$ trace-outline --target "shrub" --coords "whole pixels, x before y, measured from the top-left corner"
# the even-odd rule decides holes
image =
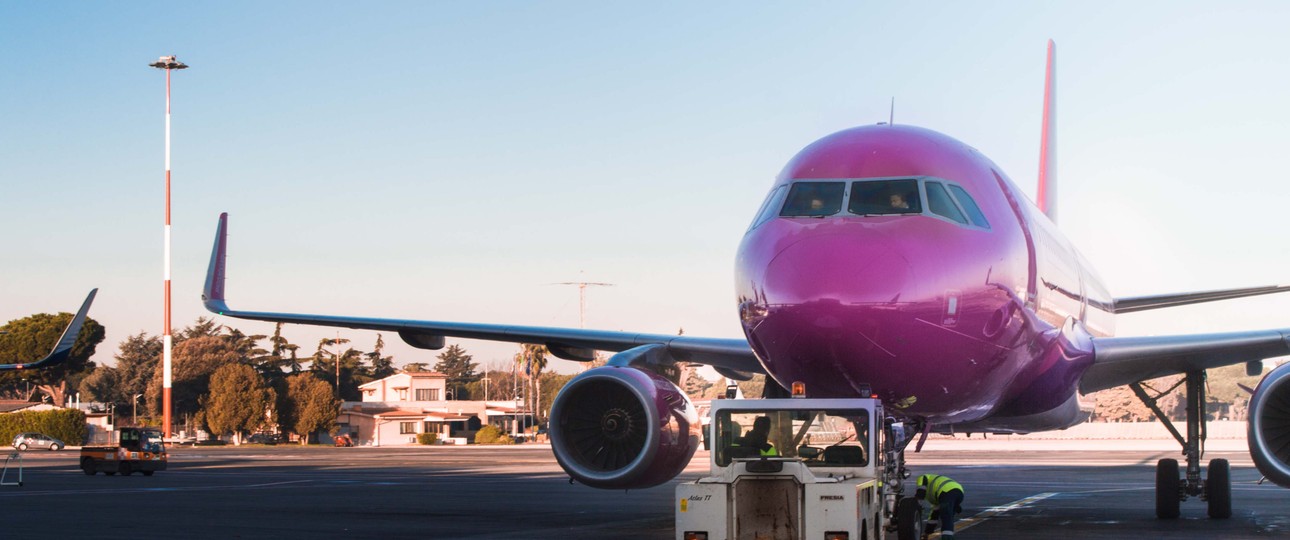
[[[491,425],[483,427],[475,434],[475,444],[496,444],[507,445],[514,444],[513,438],[503,432],[498,427]]]
[[[59,409],[46,411],[30,411],[5,414],[0,414],[0,444],[8,444],[17,434],[25,432],[35,432],[44,434],[63,441],[67,445],[78,446],[84,443],[87,430],[84,412],[73,409]]]
[[[431,445],[436,443],[438,438],[438,433],[422,433],[417,435],[417,439],[418,443],[424,445]]]

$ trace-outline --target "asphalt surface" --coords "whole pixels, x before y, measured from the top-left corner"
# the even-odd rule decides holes
[[[144,537],[249,538],[610,538],[662,540],[672,538],[673,483],[641,491],[603,491],[568,483],[547,447],[312,448],[280,447],[183,448],[172,451],[171,469],[152,476],[85,476],[78,468],[76,451],[25,453],[23,486],[0,486],[5,532],[28,531],[35,537],[135,538]],[[1169,538],[1282,538],[1290,536],[1290,490],[1254,483],[1259,479],[1246,453],[1211,451],[1205,458],[1223,457],[1232,460],[1234,516],[1226,520],[1209,520],[1201,500],[1186,501],[1179,520],[1162,521],[1154,519],[1154,464],[1160,457],[1176,457],[1176,450],[1126,450],[1118,443],[1076,450],[1032,449],[1001,442],[923,451],[910,457],[913,473],[933,472],[950,475],[964,484],[967,495],[959,539],[1128,538],[1148,535]],[[696,478],[706,471],[708,454],[702,451],[678,481]],[[3,480],[15,480],[12,468]]]

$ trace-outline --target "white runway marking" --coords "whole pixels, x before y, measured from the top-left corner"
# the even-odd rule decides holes
[[[181,492],[250,489],[269,488],[302,483],[316,483],[316,480],[297,480],[245,485],[234,485],[179,487],[118,488],[46,491],[27,491],[12,493],[0,493],[0,497],[25,497],[41,495],[98,494],[137,493],[156,492]]]
[[[1010,511],[1027,506],[1031,504],[1056,495],[1056,492],[1047,492],[1025,498],[1000,506],[992,507],[974,516],[958,521],[955,525],[955,532],[957,533],[983,522],[990,518],[1002,515]],[[929,536],[929,540],[941,538],[941,535],[939,531]]]

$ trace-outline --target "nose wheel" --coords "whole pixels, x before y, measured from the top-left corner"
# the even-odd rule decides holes
[[[1198,497],[1207,502],[1207,514],[1216,520],[1230,518],[1232,513],[1231,498],[1230,465],[1226,459],[1212,459],[1208,465],[1208,477],[1202,480],[1200,463],[1203,455],[1206,433],[1205,416],[1202,407],[1205,400],[1205,371],[1193,371],[1187,373],[1184,380],[1177,385],[1153,397],[1147,394],[1140,383],[1130,384],[1131,388],[1181,444],[1186,461],[1185,475],[1180,476],[1180,465],[1177,459],[1160,459],[1156,471],[1156,514],[1159,519],[1175,519],[1180,516],[1181,502],[1191,497]],[[1156,404],[1157,400],[1182,384],[1186,385],[1186,410],[1187,436],[1183,437]]]

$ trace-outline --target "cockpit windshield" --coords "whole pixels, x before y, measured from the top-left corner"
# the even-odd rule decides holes
[[[836,181],[824,182],[812,182],[807,181],[794,183],[789,191],[786,203],[780,213],[780,217],[822,217],[836,214],[841,210],[845,183]]]
[[[861,467],[869,465],[870,456],[869,411],[863,409],[849,410],[803,410],[791,411],[775,410],[767,411],[727,409],[719,412],[715,419],[717,462],[718,466],[726,466],[734,459],[744,458],[773,457],[799,458],[808,466],[835,467]]]
[[[919,192],[918,181],[913,179],[903,179],[901,180],[877,180],[853,182],[848,211],[853,214],[862,215],[903,214],[917,214],[923,212]]]

